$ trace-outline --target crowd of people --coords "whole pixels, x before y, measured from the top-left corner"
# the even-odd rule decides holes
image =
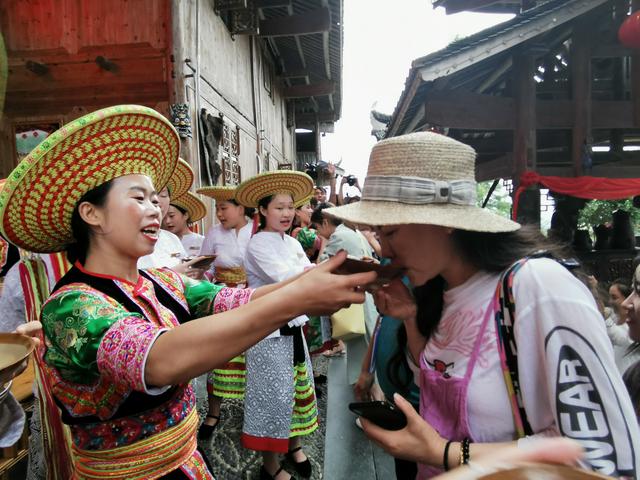
[[[27,156],[9,176],[0,193],[0,229],[6,240],[48,263],[53,252],[64,252],[70,263],[68,272],[42,280],[51,288],[38,320],[23,324],[28,296],[22,289],[18,263],[6,272],[0,310],[6,315],[0,329],[36,336],[39,407],[31,429],[47,433],[32,437],[31,472],[51,478],[212,479],[215,473],[197,444],[215,436],[224,399],[244,399],[242,446],[263,455],[258,478],[283,480],[313,475],[304,438],[318,429],[319,415],[311,355],[347,353],[347,377],[358,401],[389,400],[405,415],[407,426],[391,432],[362,417],[357,423],[368,437],[394,456],[397,479],[472,478],[524,462],[570,463],[614,477],[637,478],[640,434],[636,415],[640,406],[640,267],[633,278],[613,281],[607,309],[596,301],[594,286],[568,267],[565,253],[538,232],[476,206],[475,151],[444,135],[424,131],[381,141],[373,148],[363,189],[347,176],[337,192],[335,167],[329,166],[330,195],[303,172],[280,171],[261,173],[235,186],[205,186],[196,192],[215,201],[216,224],[203,235],[193,232],[193,224],[208,216],[205,203],[190,191],[195,180],[188,164],[179,159],[180,139],[168,120],[150,108],[121,105],[96,112],[70,123]],[[332,314],[357,304],[362,330],[339,343],[332,330]],[[362,273],[347,273],[340,268],[348,256],[371,265],[390,264],[403,273],[381,285],[373,267]],[[192,379],[207,375],[208,412],[198,419]],[[11,444],[24,421],[11,402],[12,411],[0,440]],[[342,197],[343,184],[358,186],[359,197]],[[19,373],[23,365],[5,374],[7,380]],[[283,454],[295,471],[284,470]]]

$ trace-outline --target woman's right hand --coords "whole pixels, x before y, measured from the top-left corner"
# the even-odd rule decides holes
[[[295,280],[285,287],[291,289],[292,294],[292,301],[298,301],[304,309],[304,313],[310,315],[329,315],[354,303],[363,304],[365,299],[365,287],[375,281],[377,276],[376,272],[368,272],[349,275],[338,275],[333,273],[344,261],[347,256],[346,251],[341,251],[315,268],[309,269]]]
[[[414,297],[407,286],[403,283],[401,278],[396,278],[391,283],[376,289],[373,293],[376,306],[380,313],[403,321],[411,321],[415,319],[416,313],[416,305]]]

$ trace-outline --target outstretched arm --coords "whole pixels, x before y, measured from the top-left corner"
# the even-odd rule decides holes
[[[160,335],[151,348],[146,362],[145,379],[147,384],[160,386],[183,383],[222,364],[253,345],[291,319],[303,314],[317,315],[331,313],[352,303],[364,303],[364,293],[355,289],[372,281],[376,275],[371,273],[345,276],[330,273],[345,260],[346,254],[342,253],[332,259],[302,275],[284,286],[257,298],[253,298],[251,302],[231,311],[190,321]]]

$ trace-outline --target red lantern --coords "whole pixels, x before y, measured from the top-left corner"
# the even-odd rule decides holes
[[[618,39],[625,47],[631,48],[640,49],[640,11],[635,11],[621,25],[618,32]]]

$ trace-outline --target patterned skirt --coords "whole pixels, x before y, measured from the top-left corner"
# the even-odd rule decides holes
[[[306,344],[304,343],[304,361],[294,365],[293,339],[292,335],[264,339],[246,352],[247,374],[244,408],[244,421],[242,439],[243,446],[253,450],[286,453],[289,448],[289,441],[292,437],[309,435],[318,428],[318,414],[312,368]]]
[[[221,369],[215,369],[207,375],[207,390],[209,395],[224,398],[239,399],[244,398],[246,378],[246,374],[245,355],[243,354],[234,358]]]

